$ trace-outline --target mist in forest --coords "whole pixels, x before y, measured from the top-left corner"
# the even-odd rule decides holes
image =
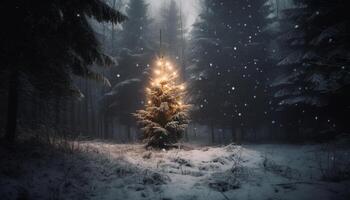
[[[348,4],[345,0],[176,0],[43,0],[36,2],[15,0],[1,2],[0,64],[0,199],[161,199],[166,200],[186,199],[349,199],[350,161],[350,128],[349,124],[350,104],[350,60]]]
[[[176,1],[179,7],[182,11],[184,16],[184,25],[185,29],[191,29],[193,23],[194,23],[198,16],[200,8],[200,0],[192,0],[188,1],[184,0],[180,0]],[[157,15],[162,6],[163,6],[170,3],[170,0],[159,1],[155,0],[148,0],[149,6],[150,15],[154,18],[162,18],[158,15]]]

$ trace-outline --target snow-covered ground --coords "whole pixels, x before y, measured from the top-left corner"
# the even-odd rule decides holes
[[[1,199],[15,199],[19,196],[29,199],[102,199],[108,200],[129,199],[193,200],[198,199],[259,199],[289,200],[315,199],[319,200],[336,199],[350,199],[349,181],[324,181],[332,179],[339,180],[348,173],[349,169],[343,169],[339,166],[349,167],[350,155],[348,149],[333,150],[323,149],[321,145],[248,145],[238,146],[232,145],[217,147],[203,147],[186,145],[191,148],[157,151],[145,150],[142,145],[136,145],[117,144],[94,141],[80,143],[80,151],[72,153],[60,153],[54,150],[44,151],[41,146],[35,150],[23,149],[14,153],[0,151],[1,160],[0,177],[0,193]]]

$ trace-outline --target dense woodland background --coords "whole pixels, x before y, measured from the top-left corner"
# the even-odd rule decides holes
[[[199,14],[191,28],[184,26],[188,13],[183,12],[181,2],[173,0],[160,1],[161,9],[151,14],[147,0],[101,0],[40,1],[36,3],[23,0],[1,2],[0,61],[0,134],[12,142],[18,137],[38,137],[49,138],[53,136],[75,139],[80,138],[95,138],[113,140],[119,142],[139,142],[140,133],[131,114],[144,105],[144,88],[148,84],[149,72],[159,54],[159,29],[163,34],[163,51],[171,61],[177,65],[190,90],[186,101],[193,105],[190,125],[187,130],[184,140],[208,143],[251,142],[320,142],[349,134],[348,118],[350,109],[349,24],[346,0],[198,0]]]

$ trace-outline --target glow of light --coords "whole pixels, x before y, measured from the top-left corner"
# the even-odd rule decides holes
[[[162,64],[162,61],[158,61],[157,64],[159,66],[163,65]]]
[[[173,72],[173,75],[176,76],[178,74],[175,72]]]
[[[148,103],[149,104],[153,103],[149,100]]]
[[[167,66],[170,66],[170,63],[168,62],[167,61],[165,65]]]
[[[178,103],[181,107],[182,103],[180,100]]]
[[[186,88],[182,85],[178,88],[180,88],[180,90],[184,90]]]
[[[174,68],[170,65],[169,65],[166,67],[170,70],[172,70]]]
[[[154,70],[155,74],[160,75],[161,74],[160,70],[155,70],[155,72]]]

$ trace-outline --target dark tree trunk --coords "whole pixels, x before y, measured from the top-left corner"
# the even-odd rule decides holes
[[[233,124],[231,130],[232,141],[237,144],[241,144],[242,140],[242,128],[240,127],[235,127]]]
[[[242,128],[241,127],[237,127],[235,130],[235,143],[237,144],[241,144],[242,142]]]
[[[90,99],[89,103],[91,107],[91,115],[90,113],[91,127],[92,134],[95,138],[96,136],[97,133],[98,135],[96,128],[96,122],[97,122],[96,118],[95,105],[93,100],[93,96],[91,95],[95,94],[95,91],[94,93],[90,84],[89,90],[90,96],[89,100]]]
[[[55,97],[55,109],[54,107],[55,113],[54,112],[55,116],[55,120],[54,124],[55,122],[56,132],[58,133],[62,132],[60,131],[62,127],[60,126],[61,124],[60,120],[61,110],[62,110],[61,107],[61,97]]]
[[[32,96],[31,97],[31,103],[32,101],[31,110],[31,116],[32,118],[31,123],[31,127],[33,130],[37,128],[39,126],[37,126],[39,119],[39,107],[40,101],[39,101],[37,96],[35,92],[34,92]]]
[[[185,141],[188,142],[189,140],[188,129],[186,129],[184,133],[185,137]]]
[[[8,103],[7,118],[6,133],[5,137],[8,142],[10,143],[14,143],[16,138],[17,118],[18,102],[18,98],[19,92],[18,94],[19,84],[19,74],[18,70],[14,69],[11,73],[10,78],[8,94]]]
[[[108,117],[105,113],[104,115],[103,122],[103,132],[104,130],[103,135],[103,139],[107,139],[109,136],[109,122]]]
[[[89,83],[86,77],[84,81],[85,85],[85,93],[84,110],[84,117],[85,129],[85,133],[90,136],[91,136],[91,133],[89,127],[89,100],[90,96],[89,91]]]
[[[215,142],[214,128],[214,125],[212,121],[210,125],[211,133],[211,143],[214,144]]]
[[[197,138],[197,129],[195,125],[194,126],[193,130],[194,134],[194,138]]]
[[[104,130],[103,126],[104,128],[103,123],[103,115],[101,114],[97,115],[99,116],[98,120],[99,124],[98,123],[99,127],[99,136],[102,140],[104,137]]]
[[[108,135],[109,135],[109,138],[114,139],[114,130],[115,128],[114,123],[114,119],[112,116],[109,120],[111,121],[109,121],[110,125],[110,131]]]
[[[129,125],[127,125],[127,133],[128,141],[131,142],[132,142],[131,133],[131,126]]]
[[[253,128],[254,138],[254,142],[257,142],[258,140],[258,128],[254,127],[256,128]]]
[[[223,129],[222,134],[222,143],[225,144],[226,144],[226,138],[225,137],[226,129]]]
[[[76,110],[75,101],[71,99],[70,98],[69,104],[70,102],[70,111],[69,109],[70,117],[70,132],[74,134],[76,134],[76,130],[75,127],[77,122],[76,120],[75,113],[76,115]]]
[[[233,143],[235,140],[235,133],[234,126],[232,126],[231,131],[231,139]]]
[[[63,125],[64,123],[64,130],[67,134],[68,133],[70,128],[69,123],[69,117],[70,117],[68,113],[68,100],[65,98],[64,97],[62,104],[63,102],[62,108],[63,106],[63,112],[61,112],[61,117],[60,117],[62,120]]]

